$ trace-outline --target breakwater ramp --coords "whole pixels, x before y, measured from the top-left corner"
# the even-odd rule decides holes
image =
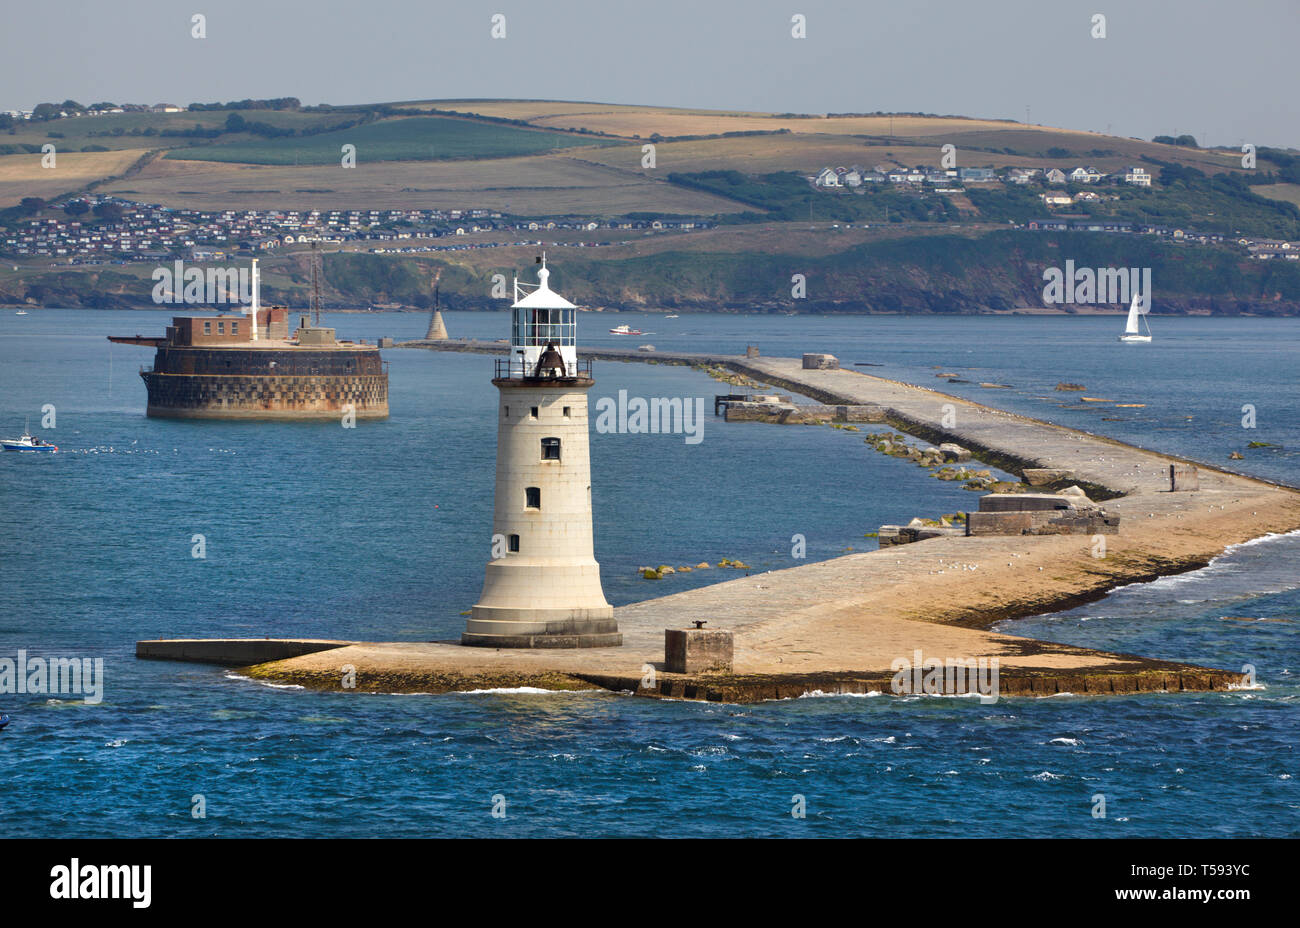
[[[724,582],[620,607],[615,612],[625,643],[617,648],[530,651],[469,648],[454,642],[316,642],[309,652],[285,657],[268,638],[208,647],[250,656],[243,674],[270,682],[371,692],[447,692],[531,686],[548,689],[602,688],[644,696],[744,702],[821,693],[888,693],[898,660],[998,660],[1000,696],[1229,690],[1241,681],[1239,668],[1208,668],[1163,659],[1093,650],[993,632],[999,621],[1056,611],[1098,599],[1117,586],[1202,567],[1232,544],[1300,528],[1300,492],[1199,464],[1197,489],[1170,491],[1169,467],[1184,460],[933,391],[849,370],[804,368],[800,359],[602,349],[583,352],[595,359],[717,365],[824,404],[880,407],[891,426],[933,442],[957,442],[989,465],[1020,474],[1026,467],[1061,471],[1121,517],[1117,534],[1107,535],[1100,557],[1095,539],[1086,535],[1008,536],[950,536],[761,573],[751,572]],[[665,670],[665,630],[686,628],[697,619],[735,634],[732,670],[676,675]],[[138,657],[197,660],[192,641],[139,641]],[[501,352],[505,346],[490,342],[445,341],[406,345],[452,351]],[[838,486],[846,501],[878,488]],[[808,481],[836,480],[832,467]]]

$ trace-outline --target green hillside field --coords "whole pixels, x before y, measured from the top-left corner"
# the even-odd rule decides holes
[[[352,128],[305,137],[290,137],[204,146],[169,152],[168,158],[263,165],[327,165],[340,163],[342,145],[355,144],[357,162],[495,158],[538,154],[572,147],[612,145],[619,142],[564,133],[494,124],[450,117],[422,116],[386,120]]]

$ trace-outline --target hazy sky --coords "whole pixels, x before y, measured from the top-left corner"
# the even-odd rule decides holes
[[[785,112],[909,111],[1021,119],[1052,125],[1148,138],[1156,134],[1192,133],[1203,144],[1300,145],[1300,96],[1294,70],[1300,41],[1300,0],[858,0],[854,2],[667,0],[507,0],[439,2],[396,0],[92,0],[7,0],[0,37],[0,109],[29,108],[41,101],[176,103],[281,96],[334,104],[439,98],[541,98]],[[489,37],[493,13],[506,15],[506,39]],[[207,38],[191,38],[191,15],[207,16]],[[806,15],[807,39],[791,38],[791,16]],[[1106,39],[1091,37],[1095,13],[1106,15]]]

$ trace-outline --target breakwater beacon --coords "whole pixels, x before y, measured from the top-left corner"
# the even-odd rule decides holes
[[[148,394],[147,415],[153,417],[226,419],[339,419],[350,412],[359,420],[388,417],[388,375],[377,346],[338,340],[333,329],[312,323],[307,313],[298,315],[296,330],[290,333],[290,310],[281,306],[260,308],[257,260],[253,260],[251,304],[244,314],[174,317],[164,337],[108,336],[112,342],[156,347],[153,367],[140,370]]]
[[[590,361],[579,361],[576,350],[576,307],[548,286],[549,271],[542,256],[536,286],[515,282],[510,354],[497,362],[493,383],[498,389],[498,438],[492,558],[486,566],[483,590],[467,621],[462,645],[529,648],[611,647],[623,644],[613,613],[603,594],[593,543],[587,392],[593,384]]]

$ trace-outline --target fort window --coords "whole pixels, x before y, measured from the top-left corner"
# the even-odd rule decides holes
[[[535,509],[540,509],[540,488],[536,487],[527,487],[525,491],[526,495],[526,508]]]
[[[508,536],[508,550],[512,553],[518,553],[520,550],[520,536],[517,534],[512,534]]]
[[[239,324],[238,321],[232,321],[231,324],[230,333],[233,335],[237,335],[239,330],[238,329]]]
[[[539,407],[534,406],[530,408],[530,418],[535,419],[539,417]]]
[[[541,458],[545,461],[559,461],[561,458],[561,442],[559,438],[551,437],[541,439]]]
[[[225,334],[225,325],[224,321],[219,321],[217,325],[218,325],[218,334]]]
[[[211,321],[204,321],[203,326],[203,335],[211,335]]]

